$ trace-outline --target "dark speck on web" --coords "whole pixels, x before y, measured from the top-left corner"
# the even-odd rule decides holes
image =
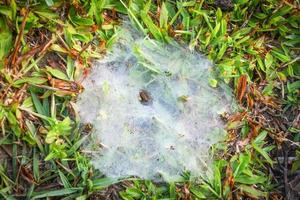
[[[142,89],[141,91],[140,89],[139,96],[139,101],[142,102],[140,103],[144,105],[148,105],[152,104],[152,98],[150,93],[146,90]]]

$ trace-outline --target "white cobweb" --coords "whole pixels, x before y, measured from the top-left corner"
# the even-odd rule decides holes
[[[143,38],[127,26],[121,30],[119,39],[112,49],[105,58],[95,63],[90,74],[83,82],[85,90],[78,98],[77,105],[82,122],[93,124],[94,141],[90,141],[89,149],[97,144],[102,148],[92,149],[94,153],[92,159],[93,165],[108,177],[120,178],[130,176],[136,176],[146,179],[159,180],[162,176],[165,180],[172,181],[179,180],[182,172],[189,171],[193,177],[206,173],[210,169],[211,159],[209,152],[210,146],[218,142],[224,138],[225,132],[223,128],[224,124],[220,118],[220,113],[229,112],[232,101],[230,94],[220,87],[214,88],[210,87],[208,83],[212,77],[210,71],[213,64],[203,56],[176,44],[164,45],[148,38]]]

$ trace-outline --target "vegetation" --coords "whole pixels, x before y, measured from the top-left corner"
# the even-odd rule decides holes
[[[300,0],[193,0],[189,1],[103,0],[3,0],[0,4],[0,118],[1,125],[0,144],[0,199],[42,199],[55,197],[59,199],[116,199],[118,195],[124,199],[277,199],[298,199],[300,191],[300,91]],[[228,121],[228,140],[212,148],[215,153],[214,177],[203,177],[197,182],[189,180],[188,174],[184,174],[186,182],[157,184],[147,180],[132,179],[123,181],[104,177],[91,166],[88,156],[79,148],[89,136],[90,125],[81,126],[76,111],[73,106],[77,94],[83,90],[80,84],[82,77],[88,75],[90,65],[94,59],[99,59],[114,42],[119,25],[126,14],[139,30],[164,43],[175,40],[206,55],[215,62],[215,68],[219,71],[220,77],[234,89],[237,100],[241,107],[240,111],[231,116],[225,116]],[[217,84],[215,79],[211,84]]]

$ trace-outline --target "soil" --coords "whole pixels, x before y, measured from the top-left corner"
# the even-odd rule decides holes
[[[223,11],[230,11],[234,8],[234,4],[233,4],[232,0],[216,0],[215,2],[215,6],[218,7]]]

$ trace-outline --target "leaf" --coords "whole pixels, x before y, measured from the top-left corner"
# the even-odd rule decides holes
[[[227,21],[224,19],[222,19],[221,22],[221,30],[219,36],[224,36],[227,32]]]
[[[72,81],[73,79],[75,68],[75,63],[73,59],[69,56],[67,56],[67,74],[70,80]]]
[[[258,176],[254,175],[250,176],[246,175],[240,175],[234,178],[235,182],[236,182],[249,185],[257,184],[261,183],[260,184],[264,183],[267,179],[266,177]]]
[[[70,22],[71,20],[75,25],[90,26],[94,25],[94,22],[92,18],[84,18],[77,14],[74,8],[75,7],[71,7],[69,13]]]
[[[250,39],[250,38],[249,34],[248,36],[246,36],[241,39],[234,44],[237,45],[238,45],[243,43]]]
[[[189,189],[191,190],[190,191],[198,198],[202,199],[206,199],[206,196],[198,189],[194,187],[193,187]]]
[[[57,69],[52,68],[50,67],[46,67],[47,71],[52,75],[57,78],[64,80],[69,80],[69,79],[66,74]]]
[[[273,162],[271,158],[269,156],[267,152],[255,143],[252,143],[253,148],[266,159],[268,163],[272,166],[273,166]]]
[[[218,83],[219,82],[215,79],[210,79],[209,82],[210,86],[214,88],[216,88]]]
[[[26,200],[30,200],[32,196],[32,194],[35,188],[35,186],[33,183],[30,188],[27,190],[26,199]]]
[[[46,3],[49,7],[53,5],[54,4],[52,0],[45,0]]]
[[[12,12],[12,19],[15,20],[17,12],[17,5],[15,1],[16,0],[12,0],[10,1],[10,5]]]
[[[36,84],[42,84],[48,81],[46,78],[36,77],[23,77],[23,78],[16,80],[13,84],[13,86],[17,87],[24,83]]]
[[[135,23],[141,31],[145,34],[147,33],[146,28],[145,30],[143,26],[140,22],[137,18],[137,17],[134,13],[133,9],[131,7],[127,7],[125,3],[124,4],[123,0],[120,0],[121,4],[127,9],[128,15],[130,17],[131,23],[132,21],[134,25]]]
[[[168,25],[168,11],[165,3],[163,3],[161,7],[160,14],[160,26],[161,28],[165,28],[166,29]]]
[[[267,69],[271,67],[273,63],[273,57],[271,53],[267,53],[265,57],[265,66]]]
[[[12,48],[12,34],[9,30],[8,27],[5,22],[0,15],[0,67],[1,65],[2,60],[3,62],[3,58],[5,58],[8,54],[9,53],[11,48]]]
[[[170,184],[169,182],[169,194],[171,195],[169,195],[171,199],[174,199],[175,200],[177,195],[176,194],[176,188],[175,183],[171,182]]]
[[[114,178],[110,178],[106,177],[108,178],[102,178],[93,180],[93,189],[96,190],[100,190],[105,188],[113,184],[120,182],[121,180]]]
[[[36,148],[34,146],[33,151],[33,172],[34,178],[37,182],[38,181],[40,180],[39,165],[39,158],[37,154]]]
[[[242,74],[238,80],[237,87],[237,99],[241,102],[245,94],[247,87],[247,75],[244,74],[243,76]]]
[[[273,90],[274,86],[273,82],[269,82],[271,83],[268,83],[266,87],[263,89],[262,94],[266,96],[271,96],[273,94]]]
[[[292,83],[288,83],[287,87],[289,91],[289,92],[293,92],[299,89],[300,89],[300,81],[296,81]]]
[[[163,40],[163,37],[160,31],[160,30],[155,24],[152,20],[151,17],[148,16],[148,12],[150,8],[151,4],[151,0],[150,0],[145,4],[144,8],[141,11],[141,18],[149,30],[151,34],[155,37],[155,39],[159,40]]]
[[[218,22],[217,21],[215,28],[213,29],[211,37],[214,38],[215,38],[215,37],[219,31],[220,29],[221,24]]]
[[[135,200],[135,199],[125,192],[123,191],[122,191],[119,193],[123,200]]]
[[[71,155],[75,152],[77,151],[77,150],[83,143],[88,137],[89,136],[85,136],[83,137],[79,140],[69,149],[68,154]]]
[[[287,62],[291,60],[290,57],[278,51],[273,49],[271,52],[273,55],[273,56],[277,58],[283,62]]]
[[[298,170],[300,169],[300,159],[297,160],[293,162],[291,171],[294,173]]]
[[[263,131],[254,139],[253,143],[256,143],[257,144],[262,142],[262,140],[263,142],[266,137],[268,133],[267,131]]]
[[[219,194],[221,193],[222,184],[221,183],[221,173],[218,166],[215,164],[214,167],[214,187],[215,191]]]
[[[202,16],[207,24],[211,32],[212,30],[213,32],[213,28],[209,20],[209,17],[206,11],[202,10],[194,10],[192,11]]]
[[[32,100],[35,108],[38,113],[38,114],[42,115],[46,115],[44,108],[41,103],[37,96],[32,92],[31,91]]]
[[[223,56],[226,51],[228,46],[227,43],[223,43],[220,49],[219,50],[218,54],[217,55],[217,60],[223,59],[222,58]]]
[[[216,13],[216,17],[217,21],[221,21],[222,19],[222,9],[221,11],[220,7],[218,7]]]
[[[24,135],[23,135],[22,139],[32,146],[34,146],[36,143],[36,139],[33,134],[29,131],[28,131],[24,133],[26,134]]]
[[[103,18],[101,14],[98,14],[102,12],[104,6],[107,1],[103,1],[91,0],[90,5],[90,10],[89,8],[88,16],[95,17],[96,23],[100,25],[103,21]]]
[[[132,197],[135,198],[140,198],[142,195],[143,194],[141,190],[138,189],[133,187],[134,188],[130,188],[126,189],[126,193]]]
[[[58,170],[60,178],[64,186],[64,188],[71,188],[72,187],[66,176],[59,170]]]
[[[20,137],[21,133],[21,129],[20,128],[16,117],[14,113],[10,111],[7,114],[7,118],[10,124],[12,130],[16,136],[16,137]]]
[[[63,21],[59,20],[59,16],[58,13],[55,13],[53,12],[49,9],[46,9],[42,10],[36,10],[33,12],[43,18],[45,18],[52,21],[63,25],[64,24]]]
[[[0,198],[1,196],[6,200],[18,200],[12,196],[6,193],[10,193],[11,189],[10,187],[5,187],[0,189],[0,196],[1,194]]]
[[[239,157],[238,165],[235,167],[234,172],[234,178],[238,176],[243,173],[243,172],[248,166],[250,162],[250,156],[247,154],[240,154]]]
[[[11,11],[10,7],[6,6],[0,5],[0,14],[2,14],[6,16],[11,20],[13,19],[12,9]],[[2,20],[2,16],[0,19]]]
[[[240,185],[239,188],[242,192],[246,192],[247,193],[251,196],[255,198],[264,197],[267,199],[267,195],[268,196],[266,192],[263,192],[254,188],[254,187],[244,185]]]
[[[276,18],[280,16],[283,16],[289,13],[293,8],[292,6],[286,5],[282,7],[276,12],[271,16],[270,20]]]
[[[82,188],[65,188],[67,189],[62,189],[49,191],[49,190],[38,192],[33,194],[32,199],[32,200],[44,198],[49,197],[53,197],[69,195],[76,192],[81,191],[82,191]]]

